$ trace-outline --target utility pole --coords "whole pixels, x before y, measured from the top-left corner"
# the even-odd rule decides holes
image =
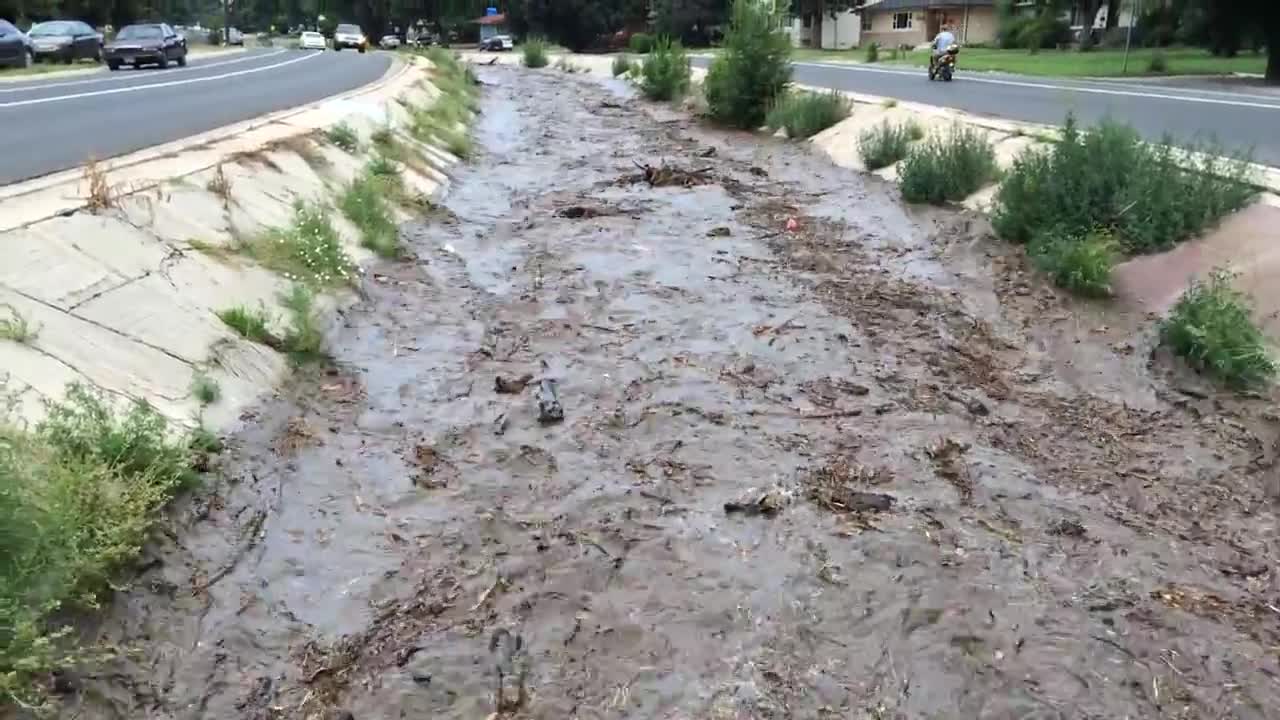
[[[231,0],[223,0],[224,20],[223,29],[224,41],[223,43],[224,47],[230,47],[230,4]]]
[[[1122,75],[1127,74],[1127,69],[1129,58],[1133,32],[1133,28],[1141,11],[1141,0],[1135,0],[1131,6],[1131,16],[1128,23],[1124,58],[1122,66]]]

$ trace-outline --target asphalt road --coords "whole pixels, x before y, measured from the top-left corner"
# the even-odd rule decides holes
[[[1086,124],[1109,117],[1129,124],[1153,141],[1168,135],[1181,142],[1215,142],[1233,151],[1251,151],[1255,161],[1280,166],[1280,94],[1270,94],[1266,89],[1226,89],[1190,88],[1159,82],[1065,80],[994,73],[964,72],[962,51],[956,79],[953,83],[929,82],[924,70],[899,67],[800,62],[793,64],[793,80],[802,84],[877,95],[954,108],[977,114],[1013,120],[1059,125],[1070,111]],[[708,58],[695,58],[695,65],[707,66]]]
[[[267,113],[319,100],[376,80],[387,70],[391,58],[380,53],[316,52],[277,49],[191,60],[187,68],[99,71],[59,80],[33,80],[0,84],[0,185],[75,167],[91,157],[106,158],[175,140]]]

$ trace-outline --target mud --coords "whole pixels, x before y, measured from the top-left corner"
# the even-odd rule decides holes
[[[709,130],[585,78],[488,66],[476,161],[458,175],[443,218],[407,231],[418,260],[378,269],[365,300],[329,337],[336,360],[258,411],[221,461],[222,484],[182,508],[170,534],[150,549],[149,568],[106,616],[100,639],[138,652],[76,682],[65,716],[88,718],[791,718],[1266,718],[1280,705],[1276,509],[1267,493],[1276,457],[1273,399],[1230,399],[1154,352],[1149,320],[1062,301],[972,215],[904,210],[888,185],[830,165],[801,146]],[[542,423],[549,380],[564,419]]]

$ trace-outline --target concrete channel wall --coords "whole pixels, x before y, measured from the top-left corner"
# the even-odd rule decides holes
[[[90,210],[87,176],[79,170],[0,188],[0,320],[21,317],[36,333],[26,343],[0,339],[0,390],[15,400],[17,414],[27,422],[42,417],[46,400],[59,400],[70,382],[89,384],[123,400],[144,399],[178,424],[193,425],[199,416],[210,430],[229,430],[245,407],[276,386],[288,370],[288,359],[271,349],[244,339],[223,324],[216,313],[233,307],[263,308],[278,322],[284,322],[280,299],[289,281],[236,254],[216,251],[274,228],[289,227],[297,201],[330,203],[370,158],[360,153],[348,153],[326,141],[324,130],[342,122],[356,130],[368,148],[370,133],[387,126],[428,161],[403,168],[408,190],[432,198],[447,186],[446,169],[458,159],[444,151],[423,145],[403,131],[410,117],[402,102],[425,107],[438,97],[425,60],[415,57],[409,63],[395,62],[383,79],[351,93],[113,160],[98,168],[115,201],[109,209]],[[331,218],[349,255],[362,266],[372,258],[360,245],[359,233],[335,211]],[[204,374],[219,383],[222,399],[202,411],[192,391],[195,376]],[[331,320],[336,309],[355,300],[355,289],[318,298],[321,312]]]

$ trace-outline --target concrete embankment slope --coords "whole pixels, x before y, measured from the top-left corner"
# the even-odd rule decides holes
[[[14,399],[23,420],[41,418],[46,400],[60,399],[69,383],[86,383],[119,398],[146,400],[172,420],[188,425],[200,421],[213,431],[231,427],[245,406],[272,388],[289,368],[284,355],[237,335],[216,314],[233,307],[262,308],[278,324],[285,315],[280,301],[290,282],[233,251],[245,240],[291,224],[299,201],[331,206],[333,197],[369,162],[366,152],[347,152],[329,142],[324,131],[341,123],[353,128],[368,149],[370,134],[388,129],[421,160],[403,167],[404,185],[417,196],[432,198],[448,182],[444,172],[457,158],[409,136],[410,107],[427,107],[438,98],[429,64],[417,57],[414,64],[396,63],[380,81],[350,94],[117,159],[90,171],[64,173],[0,189],[0,320],[20,321],[32,330],[24,340],[0,339],[0,389]],[[334,212],[329,215],[347,253],[359,265],[371,259],[357,229]],[[206,375],[221,387],[221,399],[205,409],[193,395],[193,379]],[[319,299],[324,317],[356,296],[352,287]]]

